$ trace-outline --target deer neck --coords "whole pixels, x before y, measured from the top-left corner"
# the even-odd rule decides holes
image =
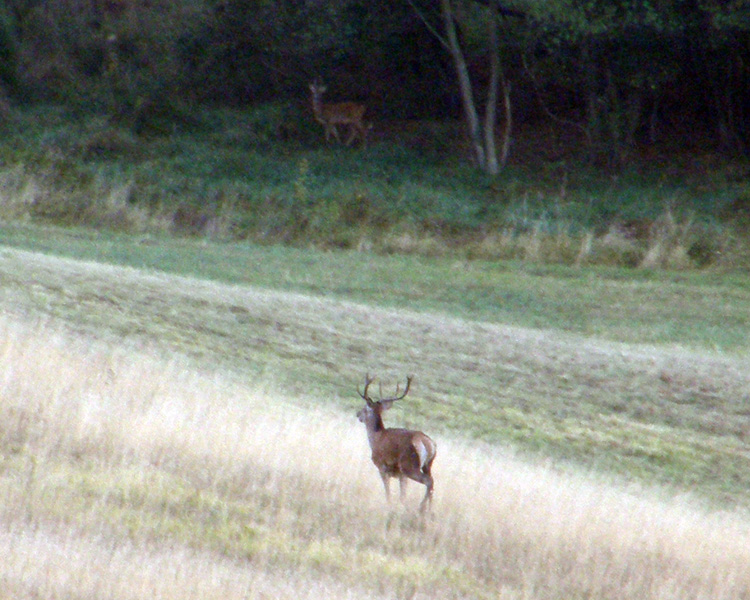
[[[323,105],[321,96],[318,94],[313,94],[312,101],[312,105],[314,114],[319,121],[322,117],[322,109]]]
[[[373,411],[368,417],[366,423],[368,439],[372,447],[378,435],[386,429],[383,422],[381,415]]]

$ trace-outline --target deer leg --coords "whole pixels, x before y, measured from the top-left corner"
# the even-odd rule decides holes
[[[351,145],[357,135],[358,130],[356,125],[351,123],[350,128],[350,133],[345,144],[347,147]]]
[[[385,471],[381,470],[380,473],[383,483],[387,502],[390,503],[390,478],[389,474]]]
[[[431,508],[434,484],[431,472],[431,466],[434,459],[434,455],[422,466],[421,472],[424,478],[424,482],[426,486],[426,491],[425,496],[420,506],[420,511],[423,513],[428,504]]]
[[[400,502],[404,503],[406,496],[406,491],[408,482],[408,478],[403,475],[399,475],[400,493]]]
[[[337,126],[329,123],[325,125],[325,136],[326,142],[330,142],[331,134],[337,142],[340,142],[340,139]]]
[[[431,506],[434,484],[433,479],[429,471],[424,472],[420,470],[410,472],[408,477],[426,486],[426,490],[425,495],[420,505],[420,512],[424,512],[428,505]]]
[[[430,474],[426,474],[424,483],[426,487],[426,492],[424,497],[420,505],[420,512],[424,513],[428,505],[430,508],[432,503],[433,487],[433,480]]]
[[[420,513],[425,513],[430,507],[431,509],[432,501],[432,496],[430,491],[428,491],[420,505],[420,510],[419,508]]]
[[[350,134],[346,144],[348,147],[353,141],[357,136],[362,147],[366,147],[367,141],[367,131],[372,128],[372,124],[367,125],[363,124],[352,123],[351,125]]]
[[[422,465],[417,449],[412,447],[409,452],[403,455],[400,464],[400,470],[403,475],[413,480],[426,486],[426,493],[420,505],[420,512],[424,512],[428,505],[431,505],[433,489],[433,479],[431,475],[431,459],[426,464]]]

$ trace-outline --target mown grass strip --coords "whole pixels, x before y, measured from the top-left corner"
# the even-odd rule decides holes
[[[750,277],[744,274],[647,272],[621,269],[550,267],[510,262],[464,261],[413,256],[382,256],[352,251],[327,252],[243,243],[220,243],[169,238],[142,238],[81,230],[8,226],[0,228],[0,244],[52,254],[241,285],[353,300],[376,306],[440,313],[474,320],[564,331],[629,343],[672,344],[729,352],[743,352],[750,349]]]

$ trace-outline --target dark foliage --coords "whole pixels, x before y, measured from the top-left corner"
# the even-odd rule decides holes
[[[327,82],[329,98],[367,102],[369,118],[378,121],[454,118],[460,114],[454,68],[444,46],[438,1],[422,0],[397,2],[268,0],[10,0],[0,4],[0,84],[15,102],[54,101],[108,113],[119,123],[130,123],[136,132],[170,132],[170,114],[180,120],[181,106],[194,103],[241,107],[271,102],[306,105],[309,81],[318,76]],[[499,3],[502,70],[512,84],[513,114],[519,125],[545,120],[575,133],[587,159],[612,169],[627,162],[635,148],[665,143],[680,146],[709,142],[713,149],[736,155],[750,153],[750,8],[747,3],[699,2],[631,2],[552,0],[543,3],[520,0]],[[487,83],[486,0],[452,0],[479,97]]]

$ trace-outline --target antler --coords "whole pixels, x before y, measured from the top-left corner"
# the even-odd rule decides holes
[[[374,402],[368,395],[368,389],[370,384],[374,381],[374,377],[370,378],[368,373],[365,377],[365,384],[364,391],[360,392],[358,387],[358,392],[363,399],[370,405],[374,404]]]
[[[403,399],[408,394],[413,377],[410,374],[406,379],[406,386],[403,392],[399,396],[400,388],[400,384],[397,384],[395,395],[391,397],[384,398],[382,395],[382,384],[379,384],[379,400],[376,402],[392,402]],[[358,391],[359,395],[370,405],[376,404],[368,394],[369,385],[375,380],[375,377],[371,377],[366,373],[365,380],[365,386],[363,391]]]
[[[399,396],[400,384],[397,385],[395,396],[387,398],[382,398],[382,387],[380,390],[380,402],[391,402],[403,399],[409,392],[410,386],[413,376],[409,375],[406,379],[407,383],[403,393]]]

